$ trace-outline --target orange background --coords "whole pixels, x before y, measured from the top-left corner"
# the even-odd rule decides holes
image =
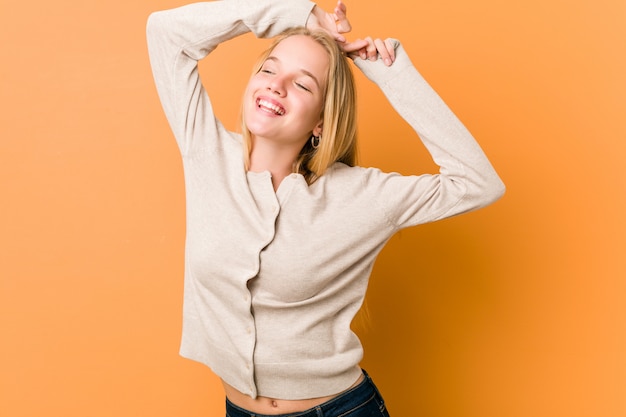
[[[508,186],[504,199],[482,211],[402,232],[391,240],[376,265],[368,297],[369,319],[356,325],[367,349],[363,366],[376,378],[394,416],[467,417],[626,417],[626,223],[626,175],[624,171],[626,128],[626,3],[622,0],[533,0],[518,2],[483,0],[393,1],[353,0],[348,4],[356,35],[395,36],[403,41],[415,64],[474,133]],[[143,30],[150,11],[182,5],[177,0],[16,2],[3,1],[0,16],[1,61],[0,170],[0,415],[9,417],[36,416],[223,416],[223,394],[218,381],[207,368],[177,356],[181,317],[184,226],[183,179],[179,155],[159,105],[148,64]],[[427,153],[376,90],[359,74],[363,164],[410,174],[433,170]],[[228,76],[208,86],[223,121],[234,129],[239,98],[259,45],[250,35],[224,45],[201,68],[204,76]]]

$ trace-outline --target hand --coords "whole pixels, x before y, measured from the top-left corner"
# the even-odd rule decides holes
[[[335,8],[333,13],[326,12],[317,5],[314,7],[306,23],[306,27],[311,30],[323,30],[330,34],[338,43],[345,43],[346,40],[342,33],[347,33],[351,31],[351,26],[346,14],[347,9],[344,3],[340,0],[339,0]]]
[[[335,8],[333,13],[326,12],[316,5],[313,9],[305,26],[311,30],[323,30],[330,34],[336,41],[342,50],[353,59],[359,56],[363,59],[377,60],[379,55],[387,66],[391,65],[395,59],[395,49],[393,43],[388,39],[384,41],[377,39],[374,40],[369,37],[365,39],[358,39],[349,43],[342,34],[350,32],[352,28],[347,16],[347,6],[340,0],[339,0]]]
[[[395,51],[394,42],[390,39],[381,40],[380,38],[373,39],[369,36],[363,40],[358,40],[351,43],[355,45],[365,42],[365,46],[351,51],[346,51],[352,59],[359,57],[364,60],[368,59],[371,61],[376,61],[380,57],[387,66],[392,65],[395,60]]]

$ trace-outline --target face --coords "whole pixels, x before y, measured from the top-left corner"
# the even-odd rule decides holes
[[[319,135],[323,126],[321,117],[329,58],[325,49],[314,40],[304,35],[293,35],[281,41],[270,54],[263,64],[260,71],[251,77],[244,96],[244,119],[247,127],[250,131],[253,142],[257,140],[269,140],[282,145],[297,146],[302,147],[312,134]]]

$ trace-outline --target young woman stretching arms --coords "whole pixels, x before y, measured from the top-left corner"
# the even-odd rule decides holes
[[[348,42],[343,35],[351,29],[341,2],[330,14],[307,0],[223,0],[194,4],[152,14],[148,23],[149,53],[159,96],[183,158],[187,200],[184,310],[181,355],[207,364],[224,382],[228,417],[271,415],[327,416],[388,416],[383,400],[369,376],[359,367],[363,347],[349,326],[361,306],[374,260],[388,239],[398,230],[476,209],[497,200],[504,191],[503,184],[475,140],[415,69],[398,40],[365,39]],[[412,126],[441,169],[436,175],[406,176],[356,166],[356,100],[350,60],[371,80],[378,85],[399,114]],[[250,31],[260,38],[278,36],[256,64],[242,100],[241,133],[230,132],[215,118],[209,98],[199,78],[197,63],[226,40]]]

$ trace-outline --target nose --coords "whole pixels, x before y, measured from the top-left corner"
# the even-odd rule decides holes
[[[285,86],[285,81],[282,77],[278,76],[276,76],[271,79],[267,88],[270,92],[279,96],[282,97],[284,96],[286,91]]]

